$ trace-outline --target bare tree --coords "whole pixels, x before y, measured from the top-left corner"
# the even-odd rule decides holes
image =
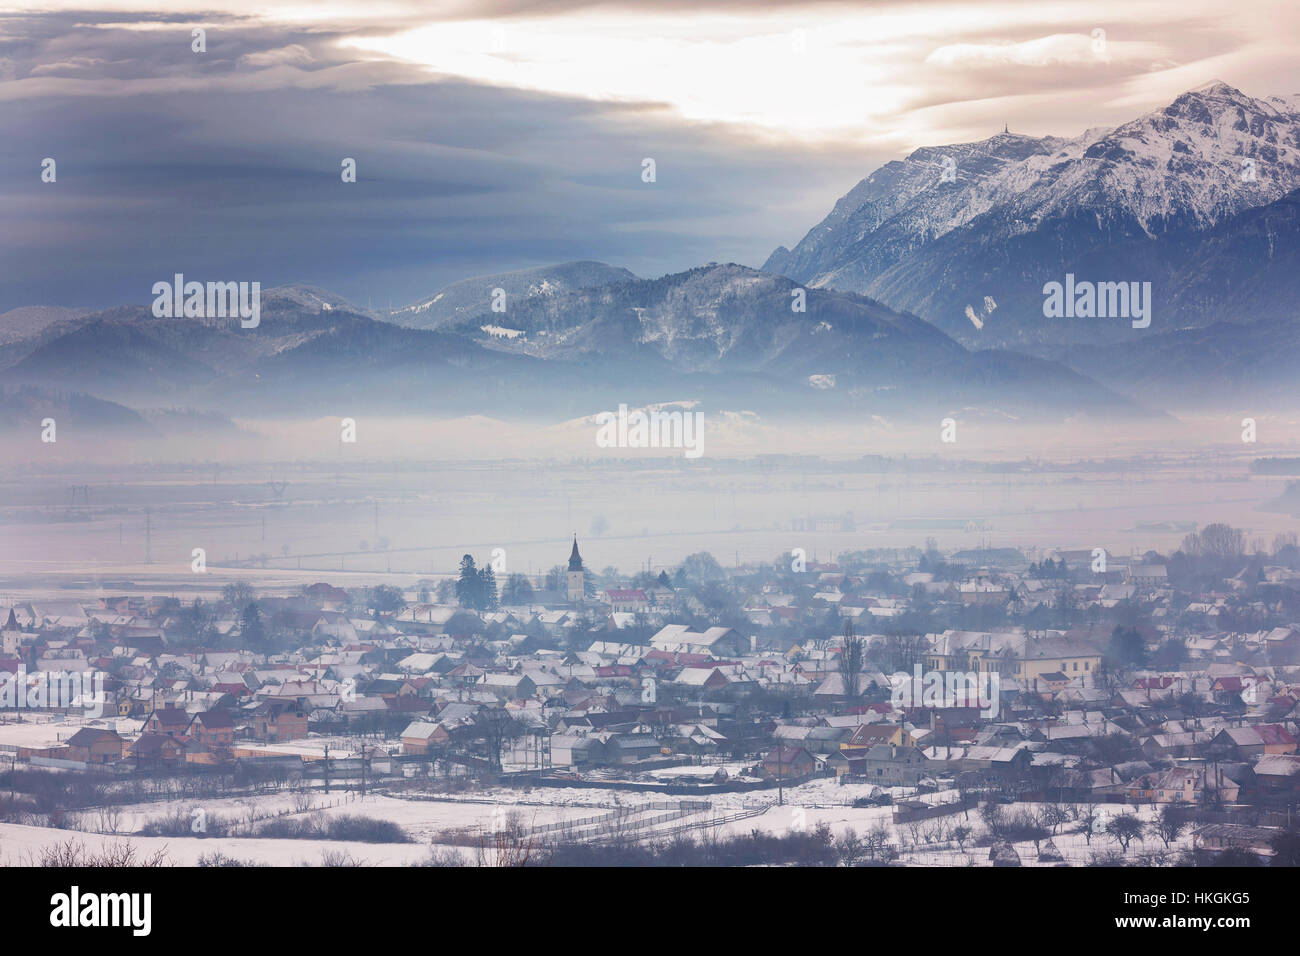
[[[852,621],[845,620],[843,646],[839,660],[839,669],[842,679],[846,698],[855,699],[859,696],[861,674],[863,669],[865,649],[863,640],[855,635]]]
[[[1092,804],[1087,804],[1078,811],[1076,818],[1078,822],[1078,832],[1084,836],[1086,845],[1090,847],[1090,842],[1099,818],[1097,807]]]
[[[502,707],[493,707],[482,710],[476,720],[476,727],[485,747],[487,756],[492,769],[500,771],[502,767],[502,756],[507,744],[519,737],[523,731],[523,726]]]
[[[865,844],[868,855],[872,860],[883,859],[887,856],[887,852],[890,833],[889,827],[882,821],[875,824],[865,835]]]
[[[101,832],[117,836],[121,825],[121,808],[116,806],[108,806],[99,809],[98,814],[99,828]]]
[[[1245,539],[1243,531],[1223,523],[1214,523],[1207,526],[1200,531],[1186,535],[1180,549],[1190,556],[1235,557],[1245,553]]]
[[[1056,804],[1049,804],[1044,807],[1040,817],[1042,824],[1050,828],[1053,836],[1055,836],[1060,825],[1069,821],[1070,815],[1064,806]]]
[[[972,828],[964,824],[960,824],[953,827],[951,831],[951,837],[957,844],[959,849],[964,853],[965,844],[970,838],[972,834]]]
[[[1146,827],[1136,815],[1126,813],[1118,815],[1110,819],[1106,825],[1106,833],[1120,845],[1122,852],[1126,854],[1131,843],[1135,839],[1141,839]]]
[[[840,858],[845,865],[850,867],[854,866],[864,853],[866,848],[863,840],[859,836],[854,828],[848,826],[843,832],[836,845]]]
[[[1187,827],[1187,823],[1175,806],[1167,804],[1162,809],[1158,817],[1151,825],[1151,829],[1162,841],[1166,849],[1170,848],[1171,843],[1175,842]]]

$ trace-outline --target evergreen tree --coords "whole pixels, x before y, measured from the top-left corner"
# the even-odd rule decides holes
[[[246,644],[253,647],[263,646],[267,639],[267,634],[265,626],[262,620],[260,609],[255,602],[250,602],[245,606],[240,619],[240,631]]]
[[[481,580],[473,557],[466,553],[462,558],[459,578],[456,584],[456,597],[461,606],[476,609],[480,608]]]
[[[482,567],[478,572],[479,584],[478,599],[480,603],[475,607],[479,610],[496,610],[499,606],[498,588],[493,567],[489,564]]]
[[[1147,654],[1144,640],[1138,631],[1133,628],[1116,627],[1112,634],[1106,655],[1112,664],[1120,668],[1145,666]]]
[[[531,603],[534,598],[534,589],[526,575],[514,573],[508,576],[503,586],[501,596],[501,603],[508,605],[522,605]]]

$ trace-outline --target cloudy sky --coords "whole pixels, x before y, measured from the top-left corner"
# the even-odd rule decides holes
[[[458,278],[579,258],[600,259],[649,277],[715,260],[760,265],[775,245],[795,243],[857,179],[918,146],[984,139],[1008,124],[1017,133],[1070,135],[1123,122],[1215,78],[1257,96],[1300,91],[1300,59],[1292,52],[1300,14],[1293,0],[1024,2],[785,3],[708,0],[455,2],[170,0],[166,5],[10,0],[0,13],[0,310],[35,304],[96,306],[149,301],[152,283],[179,271],[198,279],[312,283],[377,307],[404,304]],[[358,182],[341,182],[342,158],[356,159]],[[56,159],[57,182],[40,181],[45,157]],[[656,183],[642,182],[642,160],[655,159]],[[206,53],[192,50],[194,28],[206,30]]]

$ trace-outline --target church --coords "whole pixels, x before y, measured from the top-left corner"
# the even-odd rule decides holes
[[[566,598],[570,604],[580,604],[585,603],[585,574],[575,532],[571,553],[568,562]]]

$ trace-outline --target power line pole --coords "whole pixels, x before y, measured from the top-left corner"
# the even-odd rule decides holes
[[[778,739],[777,746],[778,788],[778,806],[783,805],[783,773],[782,760],[783,756],[782,747]]]

